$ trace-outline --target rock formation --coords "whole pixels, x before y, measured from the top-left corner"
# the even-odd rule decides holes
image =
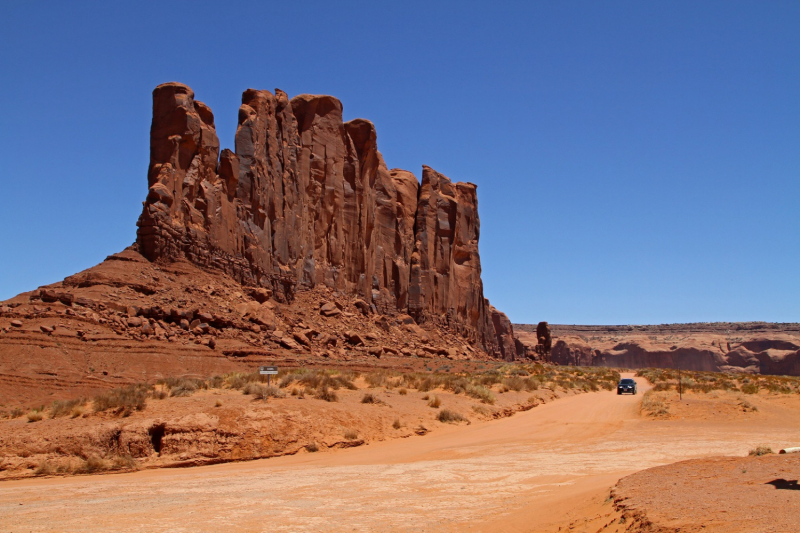
[[[172,261],[184,258],[201,267],[222,270],[244,285],[270,289],[278,301],[291,302],[296,291],[322,285],[362,297],[374,311],[386,314],[408,313],[419,323],[432,322],[450,329],[488,352],[513,359],[515,350],[510,321],[495,320],[483,295],[478,241],[480,232],[475,184],[453,182],[429,167],[424,167],[421,186],[411,172],[388,169],[377,147],[375,126],[362,118],[343,123],[341,102],[330,96],[302,95],[289,99],[285,93],[248,89],[242,97],[234,150],[220,150],[212,112],[205,104],[195,100],[193,90],[179,83],[166,83],[154,89],[148,193],[138,225],[137,241],[141,254],[151,261]]]
[[[700,323],[640,326],[585,326],[553,325],[552,363],[564,365],[617,367],[622,368],[670,368],[697,371],[738,372],[773,375],[800,375],[800,324],[732,323]],[[539,326],[515,324],[515,334],[530,344],[529,336],[534,330],[539,334]]]

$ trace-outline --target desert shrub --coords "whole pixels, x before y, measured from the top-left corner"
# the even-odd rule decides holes
[[[22,416],[24,412],[21,408],[18,407],[11,410],[8,415],[10,419],[18,418]]]
[[[669,414],[669,410],[668,407],[661,396],[657,394],[653,389],[645,393],[642,400],[641,408],[652,416],[665,416]]]
[[[38,465],[34,471],[34,475],[41,476],[50,475],[54,473],[56,469],[51,463],[47,461],[43,461],[43,462],[38,464]]]
[[[434,396],[428,403],[428,406],[434,408],[439,408],[441,404],[441,401],[438,396]]]
[[[214,406],[216,407],[220,407],[224,404],[223,403],[221,400],[217,399]]]
[[[503,384],[510,390],[518,392],[522,390],[525,386],[525,380],[515,376],[513,377],[504,379]]]
[[[313,453],[319,451],[319,448],[317,444],[315,443],[310,443],[305,446],[305,448],[306,450]]]
[[[431,377],[426,377],[418,383],[417,387],[420,392],[427,392],[433,390],[437,385]]]
[[[216,375],[209,379],[207,383],[208,388],[212,388],[217,389],[223,388],[225,381],[222,376]]]
[[[136,462],[134,458],[130,455],[124,454],[126,455],[116,456],[112,457],[111,462],[110,468],[115,470],[120,469],[128,469],[136,467]]]
[[[208,384],[205,380],[196,378],[176,377],[170,377],[158,381],[157,384],[161,385],[170,390],[170,396],[175,397],[181,397],[190,396],[199,389],[208,389]]]
[[[85,405],[74,405],[70,412],[70,417],[73,418],[77,418],[82,416],[85,414],[86,410]]]
[[[72,399],[74,400],[54,401],[51,406],[51,417],[56,418],[62,416],[66,416],[72,412],[73,408],[77,406],[82,405],[87,402],[82,399]]]
[[[465,377],[461,376],[449,375],[451,376],[443,376],[441,382],[442,382],[442,386],[445,390],[449,390],[455,394],[465,393],[467,389],[471,384]]]
[[[166,390],[162,389],[156,389],[154,388],[151,394],[152,399],[162,400],[168,397],[170,395],[169,394]]]
[[[344,438],[348,440],[356,440],[358,437],[358,432],[353,429],[349,429],[344,432]]]
[[[32,410],[27,413],[27,417],[29,424],[30,422],[34,422],[41,421],[42,420],[44,416],[41,410]]]
[[[495,404],[495,399],[494,395],[489,389],[482,385],[468,385],[466,389],[466,394],[471,397],[479,400],[483,403],[490,404]]]
[[[751,382],[749,383],[744,383],[741,387],[741,392],[745,394],[757,394],[759,390],[759,385],[755,382]]]
[[[249,384],[246,389],[250,391],[245,394],[252,394],[256,400],[266,400],[270,398],[280,398],[285,397],[285,392],[274,386],[268,386],[257,384]]]
[[[384,371],[377,371],[375,372],[371,372],[365,375],[364,378],[369,387],[373,388],[382,386],[386,384],[387,380],[387,373]]]
[[[454,411],[447,409],[442,409],[437,416],[437,420],[444,423],[451,423],[456,422],[467,421],[467,419],[462,415]]]
[[[366,404],[373,404],[380,403],[380,400],[370,393],[365,393],[361,399],[361,403]]]
[[[406,388],[400,388],[398,391],[399,394],[402,395],[407,395],[407,391],[408,392]]]
[[[250,383],[264,383],[268,381],[268,376],[255,372],[250,373],[234,372],[222,376],[221,381],[221,386],[218,388],[223,388],[226,386],[231,389],[237,390],[241,390]]]
[[[151,388],[151,386],[144,384],[136,384],[115,389],[98,395],[94,398],[93,403],[95,412],[101,412],[109,410],[114,410],[118,414],[125,416],[130,415],[135,410],[139,411],[144,410],[146,403],[146,399]]]
[[[490,416],[492,415],[492,411],[487,407],[483,405],[472,405],[472,410],[478,414],[485,416]]]
[[[170,397],[184,397],[191,396],[194,392],[198,390],[198,384],[193,380],[184,380],[173,386],[170,390]]]
[[[402,425],[400,421],[399,418],[396,418],[393,423],[392,426],[394,429],[399,429],[403,426]]]
[[[761,456],[770,454],[774,453],[770,446],[760,445],[755,448],[750,450],[748,456]]]
[[[315,398],[329,402],[338,402],[338,397],[335,392],[329,389],[325,385],[319,389],[317,391],[314,395]]]
[[[102,459],[98,457],[94,456],[90,456],[74,471],[77,473],[84,473],[88,474],[97,472],[102,471],[108,469],[108,464]]]
[[[504,377],[498,372],[493,372],[489,372],[482,375],[477,378],[478,384],[488,387],[490,387],[501,382]]]
[[[321,370],[308,370],[304,369],[296,373],[288,374],[281,380],[280,385],[282,389],[296,382],[311,389],[329,388],[335,390],[342,388],[346,388],[350,390],[356,390],[357,388],[347,373],[340,373],[334,374]]]

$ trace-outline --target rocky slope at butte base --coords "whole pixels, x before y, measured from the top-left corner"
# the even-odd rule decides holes
[[[746,323],[712,323],[608,326],[550,325],[553,345],[551,356],[552,362],[564,365],[601,366],[636,369],[649,367],[678,369],[698,371],[739,372],[776,375],[800,375],[800,323],[776,323],[750,322]],[[521,344],[530,352],[536,344],[536,325],[514,324],[514,332]]]
[[[343,123],[341,102],[330,96],[301,95],[291,99],[281,91],[246,90],[242,97],[234,150],[220,149],[212,112],[185,84],[165,83],[154,89],[147,192],[134,244],[95,267],[0,303],[0,403],[29,402],[86,393],[131,382],[185,374],[204,375],[253,367],[260,363],[312,364],[332,360],[367,365],[413,366],[418,358],[480,359],[495,358],[512,360],[525,354],[515,341],[510,321],[484,298],[478,242],[480,231],[475,184],[455,182],[425,166],[421,184],[411,172],[387,168],[379,151],[374,124],[361,118]]]

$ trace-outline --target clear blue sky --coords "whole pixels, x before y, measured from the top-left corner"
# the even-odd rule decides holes
[[[50,283],[95,264],[132,243],[146,188],[152,88],[166,81],[186,82],[214,111],[222,146],[232,147],[241,93],[247,88],[282,89],[289,93],[328,93],[342,99],[346,119],[365,116],[377,125],[379,146],[389,166],[420,172],[425,163],[456,180],[478,183],[483,273],[486,296],[515,322],[601,324],[763,320],[800,322],[800,5],[797,1],[421,2],[29,2],[3,1],[0,40],[0,299]]]

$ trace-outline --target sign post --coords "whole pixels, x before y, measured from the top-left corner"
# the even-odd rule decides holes
[[[271,375],[278,375],[278,368],[275,366],[260,366],[259,369],[259,374],[263,375],[267,375],[268,383],[268,387],[270,384],[270,379]]]

